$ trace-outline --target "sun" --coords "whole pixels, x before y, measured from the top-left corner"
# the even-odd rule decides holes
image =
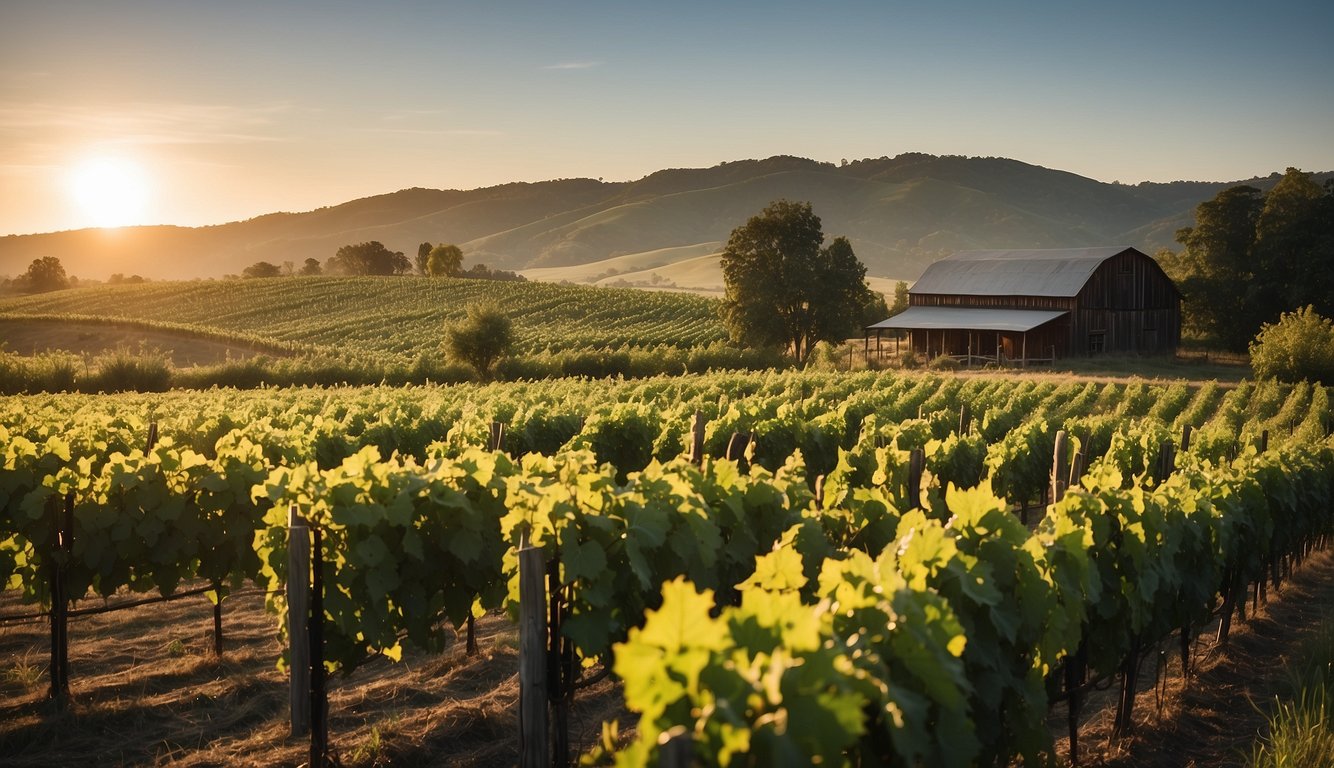
[[[108,228],[142,223],[149,197],[149,183],[147,175],[137,162],[123,157],[94,157],[79,162],[69,173],[69,190],[73,201],[80,211],[82,220],[93,226]]]

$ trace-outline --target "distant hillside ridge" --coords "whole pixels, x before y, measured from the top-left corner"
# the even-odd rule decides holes
[[[59,257],[69,274],[98,280],[119,273],[163,280],[233,275],[259,260],[299,266],[309,257],[324,262],[342,245],[374,240],[413,256],[421,242],[459,244],[467,266],[481,262],[507,270],[560,270],[610,261],[620,270],[638,262],[667,268],[670,259],[700,259],[700,244],[724,243],[732,230],[776,198],[811,201],[829,236],[847,236],[872,276],[913,279],[932,261],[960,249],[1078,247],[1113,244],[1133,246],[1149,254],[1173,245],[1175,230],[1192,223],[1194,207],[1230,186],[1246,183],[1267,191],[1281,175],[1229,182],[1107,183],[1010,159],[909,154],[835,164],[788,156],[728,162],[710,168],[661,170],[636,181],[610,182],[582,178],[502,185],[465,191],[412,188],[302,213],[273,213],[242,221],[203,227],[151,226],[0,236],[0,275],[20,275],[34,258]],[[1334,176],[1330,171],[1313,174],[1319,184]]]

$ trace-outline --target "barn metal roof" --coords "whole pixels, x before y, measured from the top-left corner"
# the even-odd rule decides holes
[[[944,329],[1002,331],[1021,332],[1030,330],[1067,314],[1064,310],[1028,310],[918,306],[909,308],[897,315],[869,326],[866,330],[895,329],[937,330]]]
[[[1070,297],[1077,295],[1100,264],[1112,257],[1135,249],[1123,246],[1110,247],[1067,249],[967,251],[954,254],[930,265],[909,291],[913,294],[961,294],[965,295]]]

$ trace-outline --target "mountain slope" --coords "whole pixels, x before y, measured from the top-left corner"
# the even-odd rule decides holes
[[[0,237],[0,275],[19,275],[35,257],[58,256],[70,274],[101,280],[114,272],[158,278],[213,277],[237,273],[257,260],[299,266],[308,258],[327,260],[341,245],[374,240],[413,256],[420,242],[453,242],[463,247],[466,265],[481,262],[507,269],[562,269],[661,250],[662,264],[703,255],[694,245],[725,242],[731,230],[777,198],[811,201],[829,236],[846,235],[873,275],[912,279],[932,261],[958,249],[1131,245],[1150,253],[1173,244],[1175,230],[1191,222],[1195,206],[1235,183],[1248,183],[1267,190],[1279,175],[1242,182],[1176,182],[1168,184],[1110,184],[1005,158],[973,158],[912,153],[837,165],[787,156],[724,163],[710,168],[662,170],[636,181],[607,183],[587,178],[512,184],[467,191],[412,188],[303,213],[275,213],[240,222],[197,228],[161,226]],[[1334,172],[1315,174],[1321,184]]]

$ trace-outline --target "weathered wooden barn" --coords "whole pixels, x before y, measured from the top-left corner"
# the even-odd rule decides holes
[[[1174,352],[1180,340],[1180,292],[1152,258],[1130,246],[1095,248],[961,252],[931,264],[909,291],[909,309],[866,328],[867,352],[874,336],[879,350],[886,332],[907,331],[911,350],[930,359],[944,354],[975,362],[1047,362],[1061,357],[1119,353],[1161,354]]]

